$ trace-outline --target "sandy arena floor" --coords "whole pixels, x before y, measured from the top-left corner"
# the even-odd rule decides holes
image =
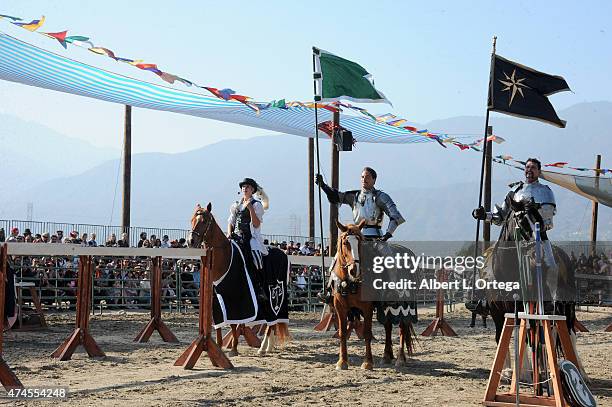
[[[384,330],[376,323],[374,348],[375,368],[372,372],[359,369],[364,349],[362,342],[353,337],[349,342],[350,367],[348,371],[336,371],[333,366],[337,360],[338,341],[330,333],[315,332],[312,328],[318,320],[317,314],[292,313],[290,329],[294,339],[285,348],[269,356],[261,357],[241,343],[239,356],[231,358],[236,369],[228,371],[213,368],[207,358],[202,357],[194,369],[189,371],[173,366],[173,362],[197,335],[197,314],[164,314],[164,320],[180,340],[181,344],[164,344],[155,332],[148,344],[137,344],[131,341],[148,320],[148,312],[116,312],[92,317],[90,326],[93,336],[108,357],[91,360],[80,348],[70,361],[59,362],[48,356],[72,331],[74,314],[50,314],[47,318],[50,328],[44,331],[26,332],[10,332],[5,335],[4,356],[25,386],[69,386],[70,396],[62,405],[133,405],[165,406],[170,405],[319,405],[330,404],[471,406],[480,404],[495,351],[494,330],[489,318],[489,328],[467,328],[469,314],[460,304],[456,311],[447,315],[447,319],[460,336],[454,337],[419,338],[417,352],[402,369],[382,365]],[[612,309],[591,308],[589,312],[580,312],[579,317],[592,332],[578,334],[578,351],[592,380],[590,387],[600,406],[612,406],[612,372],[610,358],[612,351],[612,333],[604,333],[603,329],[612,322]],[[434,316],[432,308],[419,311],[421,320],[416,329],[419,334]],[[15,405],[49,404],[49,401],[28,402],[0,399],[0,403]]]

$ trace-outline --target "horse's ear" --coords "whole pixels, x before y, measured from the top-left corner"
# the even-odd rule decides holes
[[[336,223],[337,227],[343,232],[345,232],[349,229],[348,228],[337,220],[336,219]]]
[[[209,203],[208,203],[206,208],[209,213],[211,213],[212,205],[210,201]]]
[[[363,228],[366,224],[366,220],[364,219],[362,219],[358,225],[357,225],[360,231],[361,230],[363,229]]]

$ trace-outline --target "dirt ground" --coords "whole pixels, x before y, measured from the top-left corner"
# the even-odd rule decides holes
[[[495,351],[493,322],[489,320],[489,328],[467,328],[469,314],[461,304],[455,311],[446,315],[459,337],[419,337],[417,352],[404,367],[384,366],[382,362],[384,332],[379,324],[375,324],[373,351],[375,359],[375,370],[366,372],[359,368],[364,350],[363,343],[353,336],[349,342],[350,369],[346,371],[336,371],[333,366],[337,360],[338,341],[331,334],[312,331],[319,315],[292,312],[290,328],[293,339],[284,349],[262,358],[241,342],[240,356],[230,358],[236,369],[226,371],[212,367],[208,359],[203,356],[192,371],[173,366],[173,362],[197,335],[197,314],[193,312],[187,314],[165,313],[163,319],[179,339],[181,344],[164,344],[155,332],[149,343],[138,344],[131,341],[148,320],[148,312],[110,312],[92,317],[90,327],[93,336],[107,356],[100,359],[90,359],[80,348],[70,361],[60,362],[48,356],[72,331],[74,314],[49,314],[47,318],[50,328],[43,331],[5,333],[4,357],[25,386],[67,386],[71,396],[61,404],[82,406],[149,405],[155,406],[178,405],[323,405],[327,404],[402,405],[414,404],[421,405],[467,406],[480,405]],[[602,332],[612,321],[612,309],[590,308],[588,312],[580,312],[579,317],[592,332],[578,334],[578,350],[591,380],[590,387],[600,406],[612,406],[612,372],[610,358],[612,351],[612,333]],[[420,322],[415,328],[419,334],[434,316],[434,309],[420,309]],[[28,402],[0,399],[0,403],[15,405],[47,405],[49,401]]]

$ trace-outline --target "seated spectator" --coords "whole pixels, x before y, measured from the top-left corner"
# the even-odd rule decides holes
[[[87,233],[83,233],[78,244],[80,244],[82,246],[87,246],[88,244],[88,235]]]
[[[49,243],[50,241],[50,236],[48,232],[46,232],[41,235],[41,242],[44,243]]]
[[[58,243],[63,243],[64,237],[63,232],[62,230],[58,230],[57,229],[56,234],[58,241]]]
[[[4,228],[0,228],[0,243],[2,243],[6,241],[6,236]]]
[[[144,241],[147,240],[147,236],[146,232],[141,232],[140,235],[140,239],[137,245],[138,248],[143,247]]]
[[[19,234],[19,229],[16,227],[15,227],[11,229],[11,233],[8,239],[5,240],[8,242],[17,242]]]
[[[187,247],[186,240],[185,238],[180,238],[178,242],[179,246],[179,248],[185,248]]]
[[[51,236],[51,243],[61,243],[60,240],[57,235],[55,235],[55,234]]]
[[[126,233],[122,233],[121,238],[118,242],[118,247],[129,247],[129,243],[128,234]]]
[[[310,246],[310,242],[308,241],[306,241],[300,251],[300,254],[303,255],[308,256],[312,254],[312,252]]]
[[[91,236],[91,238],[87,241],[87,245],[93,247],[97,247],[98,245],[96,239],[97,238],[96,233],[92,233]]]
[[[164,235],[162,238],[160,246],[162,248],[170,248],[171,246],[169,241],[169,237],[168,235]]]
[[[116,236],[113,232],[111,235],[105,243],[105,246],[108,247],[117,247],[118,243],[116,237]]]

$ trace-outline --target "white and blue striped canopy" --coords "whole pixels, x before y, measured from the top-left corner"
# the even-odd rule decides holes
[[[296,106],[287,109],[277,108],[270,108],[262,110],[258,113],[236,101],[228,101],[166,86],[154,84],[132,78],[69,59],[37,47],[0,32],[0,79],[131,106],[172,112],[260,128],[278,132],[306,137],[314,137],[314,109]],[[398,143],[415,143],[432,141],[420,135],[413,134],[403,129],[379,123],[365,117],[343,114],[341,120],[342,126],[352,131],[354,138],[359,142]],[[332,112],[319,108],[319,123],[332,119]]]

